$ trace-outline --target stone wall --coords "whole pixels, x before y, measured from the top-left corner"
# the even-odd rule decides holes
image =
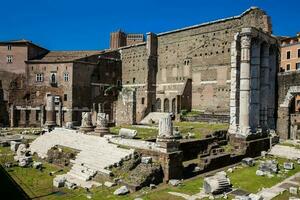
[[[295,107],[291,105],[295,96],[300,94],[300,73],[297,71],[290,71],[292,72],[287,72],[279,73],[277,77],[278,81],[278,100],[277,105],[278,109],[277,114],[277,132],[279,135],[281,139],[288,139],[291,137],[290,128],[290,114],[296,112],[291,108]]]
[[[254,27],[263,29],[271,32],[269,22],[265,13],[258,9],[251,9],[237,17],[222,20],[215,22],[185,28],[164,33],[158,34],[158,62],[157,85],[167,83],[171,85],[180,83],[189,78],[192,78],[193,82],[192,108],[208,112],[223,113],[229,113],[230,70],[230,46],[235,34],[240,31],[244,27]]]

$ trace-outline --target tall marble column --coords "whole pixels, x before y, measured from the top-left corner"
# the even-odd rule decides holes
[[[240,98],[239,127],[239,131],[240,135],[246,136],[250,134],[251,133],[249,119],[249,114],[250,108],[249,110],[250,94],[250,58],[251,40],[251,36],[248,34],[243,34],[241,38],[241,59],[240,80]]]
[[[46,101],[47,99],[46,106],[46,120],[45,125],[49,127],[57,126],[56,125],[56,121],[55,104],[55,97],[51,95],[49,95],[48,97],[47,95]]]
[[[266,43],[263,43],[262,45],[261,64],[261,92],[262,94],[260,99],[261,103],[260,109],[261,117],[261,125],[264,131],[268,129],[268,105],[270,98],[270,93],[269,74],[270,71],[269,66],[269,51],[270,45]]]
[[[239,90],[238,92],[240,73],[240,41],[239,34],[235,34],[234,40],[231,45],[231,78],[230,103],[230,123],[228,132],[231,134],[236,134],[238,130],[239,109]]]
[[[261,50],[260,45],[261,47],[261,42],[257,37],[256,39],[252,39],[251,50],[251,55],[250,80],[250,107],[249,112],[250,110],[249,117],[250,122],[249,120],[251,130],[255,132],[258,127],[260,127],[260,75],[261,77],[260,70]]]

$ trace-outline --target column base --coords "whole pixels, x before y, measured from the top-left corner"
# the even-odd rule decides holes
[[[158,144],[160,148],[166,149],[166,152],[171,152],[178,151],[179,147],[179,142],[173,137],[171,138],[157,138],[157,139],[156,143]]]
[[[99,135],[101,137],[107,134],[110,134],[109,128],[107,127],[99,127],[97,126],[94,131],[95,133],[95,135]]]
[[[94,131],[94,127],[92,126],[88,127],[81,127],[80,126],[79,131],[85,133],[89,132],[93,132]]]

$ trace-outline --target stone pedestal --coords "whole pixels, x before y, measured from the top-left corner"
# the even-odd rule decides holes
[[[56,126],[56,121],[55,104],[55,97],[51,95],[46,97],[46,119],[45,126],[49,127],[53,127]]]
[[[166,152],[169,152],[178,151],[179,143],[176,139],[176,138],[173,134],[173,128],[172,121],[170,116],[166,116],[168,117],[164,117],[159,120],[159,133],[156,141],[159,145],[162,148],[166,149]]]
[[[87,132],[91,132],[95,129],[94,128],[92,124],[91,113],[89,112],[82,112],[82,120],[81,125],[79,130],[82,132],[87,133]]]
[[[110,133],[109,130],[108,126],[107,119],[108,116],[104,113],[98,113],[97,115],[97,119],[96,124],[97,122],[97,127],[95,129],[95,134],[101,136],[105,136],[103,135],[108,134]]]

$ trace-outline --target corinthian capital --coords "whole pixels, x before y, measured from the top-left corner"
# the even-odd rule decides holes
[[[251,42],[251,37],[247,35],[243,36],[241,38],[241,48],[250,48]]]

